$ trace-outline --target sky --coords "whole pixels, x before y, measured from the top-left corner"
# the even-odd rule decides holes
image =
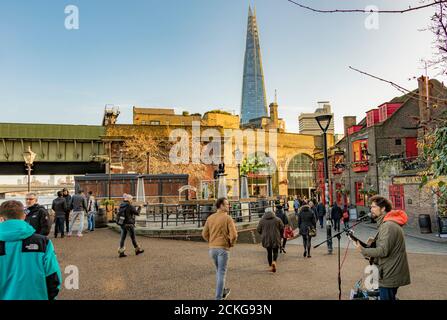
[[[298,115],[302,112],[313,112],[319,101],[330,101],[335,115],[335,128],[337,133],[343,133],[342,116],[355,115],[359,121],[365,116],[365,112],[401,94],[389,85],[364,76],[348,69],[350,65],[390,80],[410,89],[417,88],[416,79],[409,79],[423,74],[421,59],[429,59],[432,55],[432,34],[428,31],[420,31],[428,26],[433,9],[418,10],[413,13],[380,15],[378,29],[369,30],[365,26],[366,14],[319,14],[304,10],[285,0],[131,0],[127,1],[107,0],[42,0],[36,1],[14,0],[1,0],[0,8],[0,122],[86,124],[97,125],[101,124],[104,105],[109,104],[119,105],[121,112],[119,123],[132,123],[132,106],[175,108],[177,112],[185,111],[203,113],[208,110],[220,108],[240,114],[243,64],[247,23],[248,5],[256,6],[268,103],[274,101],[275,88],[278,93],[279,116],[285,119],[287,131],[298,132]],[[375,5],[381,9],[399,9],[418,4],[420,0],[366,0],[332,1],[302,0],[306,4],[321,8],[364,8],[368,5]],[[76,5],[79,10],[79,30],[65,29],[65,6]]]

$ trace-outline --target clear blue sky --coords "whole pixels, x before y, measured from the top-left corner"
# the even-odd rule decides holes
[[[180,111],[203,112],[212,108],[240,111],[243,63],[248,9],[249,4],[256,6],[268,101],[274,101],[274,89],[278,90],[279,115],[285,119],[288,131],[298,131],[298,113],[314,111],[317,101],[330,100],[336,115],[335,123],[337,132],[342,132],[342,116],[349,115],[364,116],[364,112],[400,94],[390,86],[365,77],[348,69],[349,64],[394,81],[411,89],[416,88],[416,81],[407,79],[423,73],[419,59],[431,57],[432,33],[417,30],[427,27],[433,8],[403,15],[397,14],[379,16],[380,30],[367,30],[364,26],[365,14],[318,14],[306,11],[284,0],[131,0],[127,1],[101,0],[64,1],[60,0],[1,0],[0,5],[0,122],[19,122],[100,124],[105,103],[121,105],[121,123],[131,122],[131,106],[173,107]],[[322,8],[362,8],[373,3],[381,9],[400,8],[418,4],[418,0],[386,0],[316,1],[302,0],[307,4]],[[64,7],[70,4],[78,5],[80,13],[80,29],[68,31],[64,26]]]

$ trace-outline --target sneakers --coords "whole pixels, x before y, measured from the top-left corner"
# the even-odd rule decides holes
[[[78,234],[77,237],[80,238],[83,236],[82,234]]]
[[[276,266],[276,262],[273,262],[272,265],[271,272],[276,273],[277,267]]]
[[[224,288],[223,293],[222,300],[226,300],[228,297],[231,291],[232,290],[228,288]]]
[[[138,248],[135,249],[135,254],[138,255],[144,253],[144,250],[138,247]]]
[[[303,255],[305,257],[307,257],[307,251],[305,251]]]
[[[281,253],[287,254],[286,253],[286,252],[284,248],[281,248]]]

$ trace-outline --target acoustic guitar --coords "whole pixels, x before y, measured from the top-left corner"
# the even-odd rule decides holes
[[[371,242],[366,243],[354,236],[354,232],[353,230],[349,230],[348,232],[347,230],[348,237],[354,241],[354,242],[356,241],[364,248],[376,248],[377,234]],[[370,265],[374,264],[374,258],[372,257],[365,257],[365,259],[369,261]]]

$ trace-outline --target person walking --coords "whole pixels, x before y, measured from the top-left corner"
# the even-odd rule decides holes
[[[26,216],[25,221],[31,225],[35,230],[36,233],[42,235],[47,236],[50,232],[51,227],[48,210],[44,207],[38,204],[38,198],[36,193],[28,193],[25,198],[27,207],[26,211]]]
[[[283,223],[284,227],[285,227],[289,225],[289,221],[287,215],[287,214],[283,209],[281,205],[277,206],[276,207],[276,217],[278,217]],[[282,244],[280,247],[280,252],[282,253],[286,253],[285,248],[287,240],[287,239],[288,238],[284,237],[284,233],[281,233],[282,243]]]
[[[136,224],[135,216],[139,216],[139,211],[131,203],[132,199],[133,199],[132,195],[124,194],[123,197],[123,201],[120,205],[118,213],[118,217],[124,217],[123,224],[120,226],[121,228],[120,246],[118,250],[119,258],[128,257],[125,253],[125,241],[128,233],[129,234],[133,245],[135,250],[135,254],[138,255],[144,253],[144,251],[138,244],[136,240],[135,229],[135,222]]]
[[[283,209],[286,215],[289,211],[289,206],[288,199],[286,196],[284,199]]]
[[[311,201],[308,202],[308,205],[311,210],[315,216],[316,220],[318,219],[318,214],[315,206],[315,202],[311,200]]]
[[[267,251],[267,259],[270,267],[270,271],[274,273],[277,271],[277,260],[279,248],[281,247],[281,241],[284,230],[284,225],[280,218],[276,217],[272,209],[271,208],[267,208],[264,215],[260,221],[257,227],[257,231],[262,237],[262,245]]]
[[[326,215],[326,209],[324,204],[320,201],[317,206],[316,208],[317,216],[320,224],[321,230],[323,227],[324,218]]]
[[[347,209],[345,205],[342,216],[342,220],[344,224],[344,228],[346,229],[350,229],[349,220],[350,222],[349,211],[348,213]]]
[[[64,238],[64,232],[65,216],[67,209],[66,201],[63,197],[63,195],[62,191],[58,191],[57,194],[57,198],[53,200],[52,205],[52,209],[55,213],[55,223],[54,236],[56,239],[59,233],[61,234],[61,238]]]
[[[379,288],[380,300],[395,300],[399,287],[411,284],[410,273],[406,251],[405,238],[403,227],[407,222],[408,218],[405,212],[401,210],[392,210],[392,205],[389,200],[378,195],[371,198],[371,213],[378,225],[378,232],[375,239],[376,243],[375,248],[364,248],[356,241],[356,246],[363,256],[375,259],[379,270]]]
[[[230,248],[234,247],[238,236],[237,230],[233,219],[228,215],[229,211],[229,201],[225,198],[219,198],[216,202],[217,212],[208,217],[202,232],[203,239],[209,243],[209,255],[215,265],[216,271],[216,287],[215,300],[223,300],[227,299],[230,293],[230,289],[225,287],[225,281],[230,252]]]
[[[88,191],[87,209],[88,229],[90,232],[95,230],[95,220],[96,214],[98,210],[97,202],[95,196],[94,196],[92,191]]]
[[[295,215],[298,215],[299,210],[300,206],[300,202],[297,196],[295,196],[294,203],[294,207]]]
[[[71,206],[71,198],[72,198],[67,188],[63,188],[62,193],[63,191],[63,196],[66,202],[67,211],[65,213],[65,220],[66,232],[68,235],[69,229],[70,218]]]
[[[342,210],[338,205],[335,201],[331,210],[331,218],[333,222],[334,230],[336,231],[340,231],[340,221],[342,217],[343,213],[342,214]]]
[[[314,213],[309,206],[305,205],[307,206],[302,206],[300,213],[298,217],[298,227],[301,235],[303,239],[304,252],[303,256],[306,257],[311,258],[311,238],[310,229],[316,230],[316,218]]]
[[[26,219],[23,203],[13,200],[3,202],[0,206],[0,216],[4,221],[0,223],[0,300],[54,300],[59,292],[62,279],[60,269],[52,243],[47,237],[35,232],[36,231],[31,225],[24,221]]]
[[[77,193],[73,196],[71,200],[71,204],[70,208],[73,212],[72,218],[71,221],[69,228],[68,236],[71,237],[73,228],[76,221],[79,216],[80,221],[80,225],[77,234],[78,237],[82,237],[82,234],[84,226],[84,216],[87,211],[87,204],[86,199],[84,193],[82,189],[79,189]]]

